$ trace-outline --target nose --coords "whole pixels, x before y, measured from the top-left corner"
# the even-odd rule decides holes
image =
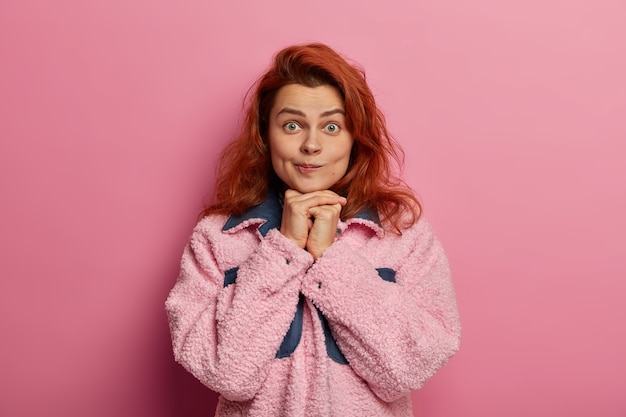
[[[308,154],[316,154],[321,152],[321,144],[318,137],[317,138],[317,133],[313,131],[309,131],[304,140],[301,146],[301,152]]]

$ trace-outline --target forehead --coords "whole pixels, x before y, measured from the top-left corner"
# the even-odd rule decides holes
[[[286,108],[301,111],[306,114],[316,115],[318,113],[322,113],[329,110],[336,109],[344,110],[344,102],[339,92],[335,87],[328,85],[322,85],[314,87],[310,87],[300,84],[289,84],[284,86],[277,92],[272,109],[271,113],[275,114]]]

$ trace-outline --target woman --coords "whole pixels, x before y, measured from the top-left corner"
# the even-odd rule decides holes
[[[399,158],[363,74],[324,44],[288,47],[276,54],[273,66],[260,78],[251,96],[241,134],[222,154],[213,204],[205,210],[183,254],[180,276],[166,303],[176,360],[207,386],[220,394],[216,416],[412,416],[410,393],[424,384],[459,348],[460,325],[446,256],[427,223],[420,216],[420,206],[410,189],[391,174],[390,162]]]

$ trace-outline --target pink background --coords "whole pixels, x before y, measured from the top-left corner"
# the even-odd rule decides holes
[[[364,66],[391,130],[406,151],[405,179],[417,190],[451,260],[464,329],[461,352],[414,397],[417,417],[581,416],[622,417],[626,415],[626,284],[625,223],[626,203],[626,4],[621,0],[530,0],[318,1],[210,2],[38,0],[0,1],[0,177],[1,184],[0,415],[4,417],[48,416],[135,417],[211,416],[216,397],[173,362],[163,302],[176,277],[180,254],[213,181],[214,162],[238,123],[243,94],[277,49],[292,43],[317,40],[330,44]]]

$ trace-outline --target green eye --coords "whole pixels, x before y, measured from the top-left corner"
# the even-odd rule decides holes
[[[298,124],[294,122],[289,122],[284,125],[284,128],[289,131],[297,131],[299,128]]]
[[[324,128],[330,133],[335,133],[339,132],[340,128],[336,123],[330,123]]]

